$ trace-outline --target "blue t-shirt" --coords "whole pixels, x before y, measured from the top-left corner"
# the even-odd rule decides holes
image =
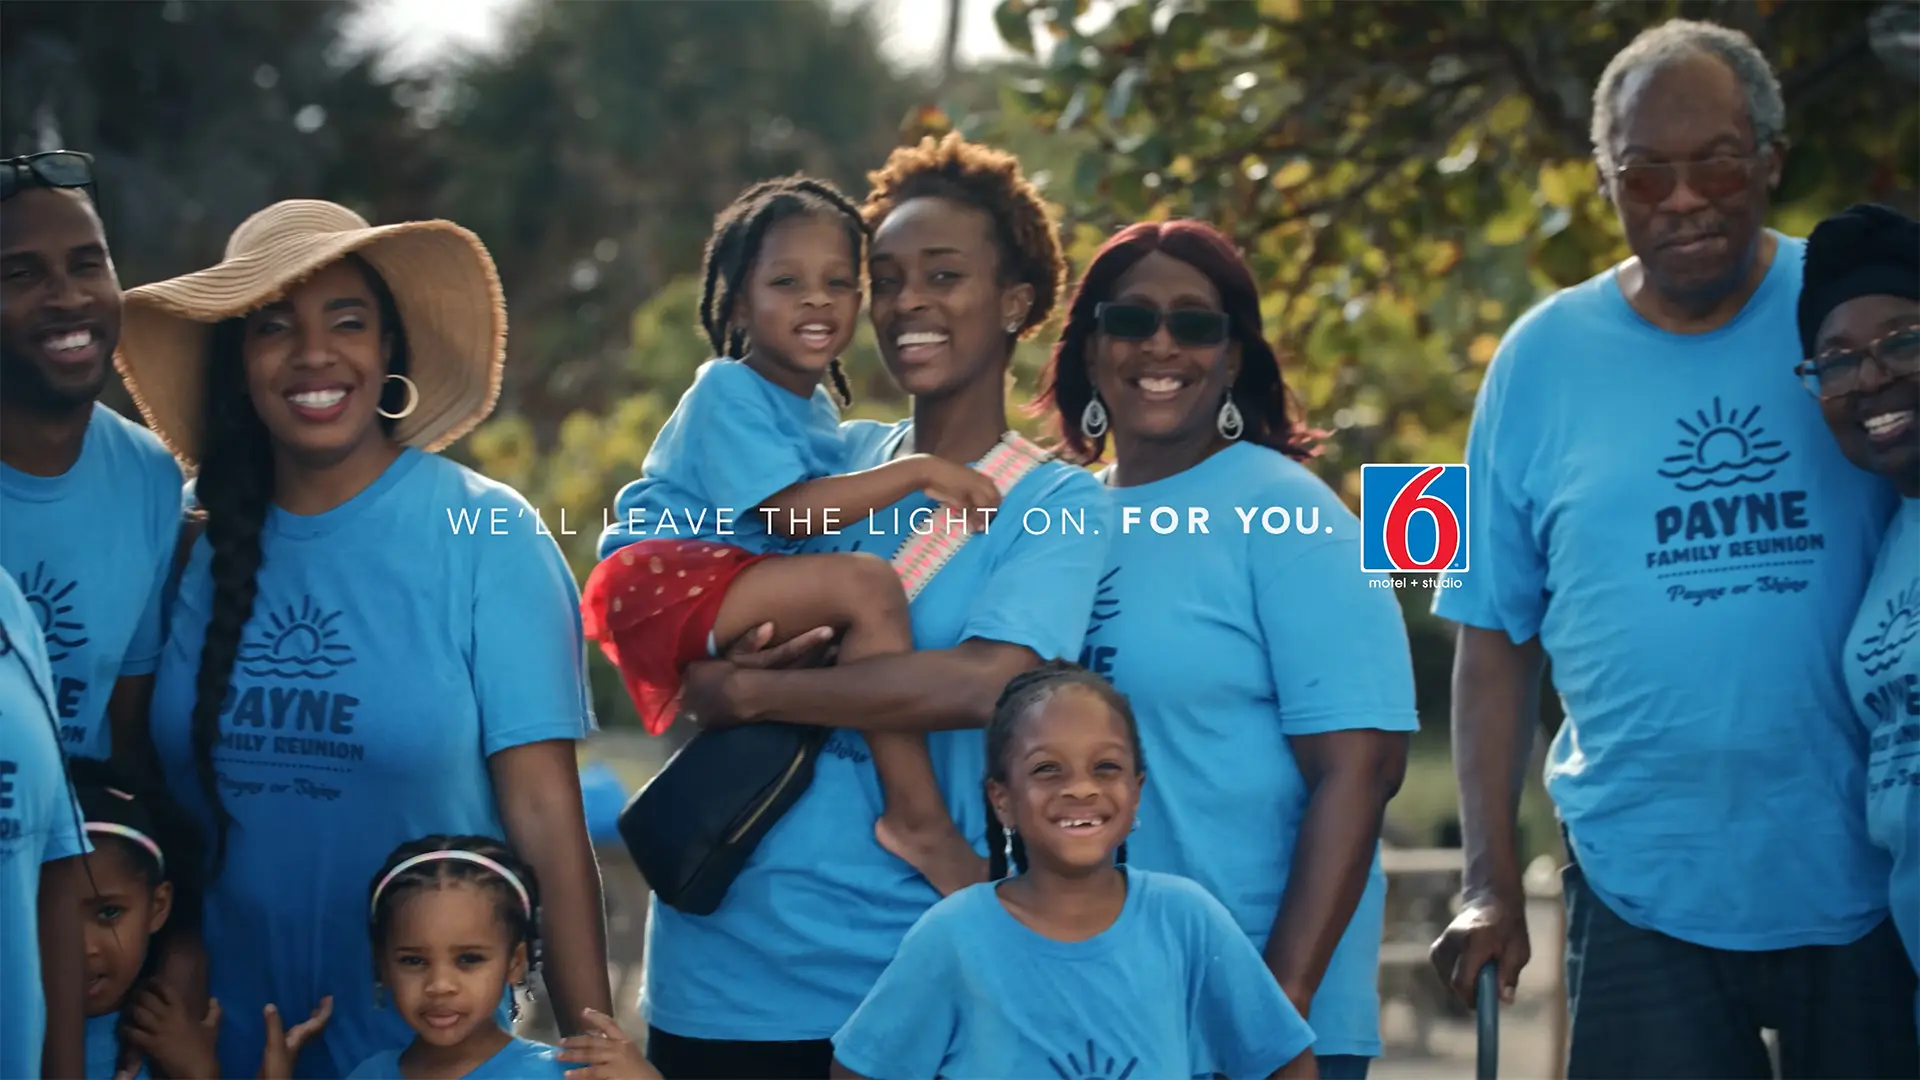
[[[1127,894],[1121,913],[1109,929],[1081,942],[1050,939],[1019,921],[1002,905],[993,882],[971,886],[942,900],[916,923],[874,988],[834,1039],[835,1058],[869,1080],[1003,1080],[1007,1078],[1181,1078],[1222,1074],[1234,1078],[1265,1078],[1315,1044],[1315,1034],[1295,1010],[1225,908],[1194,881],[1126,866]]]
[[[465,1075],[465,1080],[560,1080],[572,1065],[557,1061],[557,1047],[516,1037],[493,1056]],[[404,1080],[399,1064],[404,1048],[381,1051],[364,1060],[347,1076],[347,1080]]]
[[[1508,331],[1480,390],[1468,440],[1470,569],[1435,598],[1438,616],[1543,644],[1568,717],[1550,748],[1545,780],[1590,886],[1626,922],[1710,948],[1760,950],[1854,942],[1886,917],[1888,859],[1868,838],[1864,817],[1866,736],[1853,718],[1839,660],[1895,499],[1886,482],[1847,463],[1793,370],[1800,357],[1796,311],[1805,241],[1782,236],[1766,278],[1735,319],[1713,332],[1683,337],[1655,329],[1630,308],[1612,270],[1536,305]]]
[[[1904,498],[1874,564],[1873,576],[1843,653],[1847,688],[1870,745],[1867,780],[1867,824],[1871,837],[1892,859],[1890,901],[1892,916],[1914,966],[1920,970],[1920,499]]]
[[[106,708],[117,678],[153,673],[162,647],[165,587],[172,566],[182,520],[182,475],[177,463],[153,433],[102,404],[95,405],[77,462],[59,477],[35,477],[0,463],[0,561],[14,576],[43,632],[55,682],[55,699],[65,751],[76,756],[106,758],[111,750]]]
[[[117,1028],[120,1013],[116,1012],[87,1018],[85,1032],[85,1058],[86,1080],[111,1080],[115,1075],[121,1046]],[[149,1080],[150,1074],[147,1062],[142,1060],[133,1080]]]
[[[1264,950],[1289,880],[1298,834],[1310,797],[1288,740],[1349,729],[1418,730],[1413,677],[1405,622],[1394,593],[1362,572],[1359,522],[1328,486],[1300,464],[1269,448],[1236,443],[1175,477],[1111,491],[1120,525],[1093,610],[1081,662],[1128,696],[1140,727],[1147,777],[1137,831],[1128,841],[1129,864],[1194,879],[1223,902],[1256,949]],[[1317,1055],[1379,1055],[1378,959],[1384,924],[1385,877],[1376,857],[1365,891],[1311,1004]]]
[[[0,573],[0,697],[0,1002],[0,1077],[41,1076],[46,1017],[37,918],[42,864],[92,851],[82,831],[80,813],[70,787],[49,708],[53,699],[52,678],[37,618],[10,576]]]
[[[792,485],[844,472],[838,409],[822,386],[804,399],[762,377],[744,362],[721,357],[702,364],[690,386],[652,444],[643,463],[643,477],[626,485],[617,496],[614,517],[602,534],[598,553],[603,559],[620,547],[646,539],[703,540],[725,543],[758,553],[794,551],[800,542],[768,531],[766,516],[754,509],[767,499]]]
[[[914,922],[941,897],[917,871],[879,847],[872,833],[883,802],[865,742],[855,730],[840,730],[825,745],[809,788],[758,846],[716,913],[691,917],[655,901],[650,910],[643,1011],[651,1024],[681,1037],[772,1041],[829,1039],[864,998]],[[916,647],[941,650],[977,638],[1027,647],[1044,660],[1076,657],[1111,534],[1106,494],[1087,471],[1051,461],[1033,470],[1010,490],[990,528],[972,537],[914,600],[909,610]],[[929,753],[954,821],[981,854],[985,855],[984,732],[971,729],[930,733]],[[806,545],[809,551],[858,550],[890,558],[931,501],[918,494]],[[850,470],[875,467],[892,457],[911,425],[853,421],[844,425]]]
[[[334,995],[333,1018],[296,1064],[300,1076],[337,1076],[380,1049],[408,1043],[413,1035],[393,1009],[376,1009],[366,910],[369,881],[395,846],[434,833],[503,836],[487,759],[496,753],[536,741],[581,739],[591,728],[577,590],[555,541],[518,493],[444,458],[408,449],[368,488],[333,510],[310,517],[269,509],[255,607],[243,635],[214,756],[224,805],[237,822],[229,834],[226,866],[206,895],[205,932],[211,992],[222,1003],[221,1058],[226,1075],[253,1075],[263,1039],[262,1006],[273,1002],[284,1016],[306,1017],[323,995]],[[191,811],[206,816],[189,740],[195,685],[213,592],[208,541],[200,539],[183,575],[154,701],[154,737],[171,789]]]

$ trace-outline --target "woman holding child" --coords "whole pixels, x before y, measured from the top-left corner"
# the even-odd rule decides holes
[[[1100,487],[1082,470],[1038,456],[1008,432],[1005,394],[1014,343],[1047,320],[1065,281],[1064,259],[1046,208],[1011,157],[950,137],[894,151],[861,210],[871,228],[871,318],[888,371],[913,398],[913,418],[894,424],[844,423],[841,470],[856,475],[919,454],[962,466],[1009,454],[1028,456],[1029,470],[1000,494],[992,526],[973,533],[912,598],[908,611],[914,648],[815,670],[775,670],[764,656],[690,663],[682,687],[684,709],[706,723],[775,720],[834,727],[806,793],[766,835],[714,914],[693,917],[655,901],[650,917],[644,1010],[650,1026],[648,1056],[667,1078],[825,1078],[832,1063],[831,1037],[857,1008],[916,921],[943,893],[875,836],[886,800],[864,732],[922,735],[949,819],[978,853],[986,831],[983,731],[1004,685],[1019,672],[1077,653],[1111,531]],[[891,560],[906,541],[909,515],[936,503],[918,491],[882,507],[868,524],[804,540],[804,553],[854,551]],[[1049,531],[1019,527],[1029,508],[1055,523]],[[1058,528],[1063,514],[1086,523],[1085,532]],[[966,503],[948,490],[933,491],[939,502]],[[984,858],[965,877],[985,878]]]
[[[1362,1077],[1379,1051],[1377,979],[1385,884],[1376,853],[1386,803],[1398,790],[1417,718],[1408,641],[1398,603],[1361,573],[1359,524],[1334,493],[1300,463],[1309,455],[1307,434],[1291,416],[1278,358],[1263,334],[1258,290],[1246,264],[1226,239],[1202,222],[1140,223],[1117,234],[1097,254],[1072,298],[1042,403],[1055,411],[1070,458],[1096,462],[1111,434],[1115,461],[1099,475],[1115,498],[1115,515],[1171,506],[1185,522],[1204,509],[1210,532],[1120,529],[1094,605],[1082,660],[1131,699],[1148,767],[1137,830],[1127,846],[1128,865],[1193,878],[1224,903],[1314,1034],[1313,1052],[1324,1078]],[[1235,507],[1283,508],[1288,531],[1271,534],[1261,518],[1244,530]]]
[[[574,745],[591,729],[575,583],[559,551],[518,493],[435,454],[481,422],[499,394],[506,316],[495,267],[475,236],[448,221],[373,227],[337,204],[301,200],[273,204],[237,228],[220,265],[128,292],[120,367],[145,418],[178,456],[199,466],[195,493],[206,523],[185,567],[153,698],[153,735],[171,789],[203,823],[213,860],[203,931],[211,993],[221,1004],[219,1056],[224,1076],[253,1075],[265,1036],[264,1007],[300,1019],[331,997],[331,1021],[298,1058],[296,1075],[340,1077],[373,1055],[409,1044],[414,1031],[377,990],[366,934],[368,882],[395,846],[433,833],[503,837],[545,885],[538,921],[547,947],[546,981],[563,1029],[578,1030],[584,1009],[610,1010],[598,871],[583,820]],[[449,525],[463,517],[501,525],[460,534]]]

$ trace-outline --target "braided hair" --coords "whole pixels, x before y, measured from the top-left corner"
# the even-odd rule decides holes
[[[1015,155],[964,140],[956,131],[937,141],[927,136],[916,146],[895,148],[881,169],[868,174],[872,189],[862,209],[870,228],[876,229],[896,207],[916,197],[942,197],[983,211],[992,219],[1002,285],[1024,283],[1034,288],[1033,302],[1014,337],[1023,339],[1047,321],[1066,285],[1067,266],[1054,218],[1036,187],[1023,175]]]
[[[1144,769],[1144,757],[1137,723],[1128,699],[1101,676],[1073,662],[1053,660],[1014,676],[1003,689],[986,730],[985,747],[988,780],[1007,786],[1010,778],[1009,757],[1021,723],[1065,688],[1078,687],[1094,693],[1124,724],[1137,769]],[[996,880],[1006,877],[1010,871],[1026,871],[1025,846],[1019,835],[1006,827],[988,804],[989,877]],[[1126,863],[1125,842],[1118,849],[1117,862]]]
[[[432,835],[399,845],[370,880],[368,893],[369,935],[377,969],[385,952],[395,914],[404,899],[419,893],[463,883],[487,891],[494,899],[498,915],[508,931],[510,946],[526,946],[528,978],[540,960],[538,928],[541,907],[538,883],[532,870],[506,844],[489,837],[469,835]],[[415,864],[387,881],[394,869],[413,857],[441,851],[460,851],[482,856],[502,866],[519,880],[526,893],[526,904],[510,882],[488,867],[460,859],[438,858]]]
[[[223,864],[232,817],[224,805],[212,754],[220,737],[220,719],[232,692],[231,679],[245,627],[252,616],[262,558],[262,534],[275,489],[271,436],[252,403],[245,372],[244,349],[246,322],[244,315],[219,322],[211,332],[203,414],[206,419],[195,492],[211,553],[209,568],[213,592],[196,681],[196,697],[191,716],[191,745],[196,774],[214,824],[212,875],[217,876]],[[407,374],[408,340],[390,289],[374,268],[358,255],[347,256],[361,271],[377,303],[381,332],[389,347],[388,374]],[[381,408],[394,413],[405,403],[384,401],[386,391],[406,389],[390,379],[383,384]],[[382,430],[391,437],[396,421],[380,415]]]
[[[797,174],[758,183],[744,190],[717,218],[703,254],[703,290],[698,309],[700,322],[715,356],[742,358],[750,346],[746,329],[734,325],[734,313],[744,292],[745,283],[769,230],[780,222],[807,215],[838,216],[844,223],[856,268],[864,265],[868,231],[858,206],[830,182]],[[852,404],[851,387],[838,357],[829,362],[829,373],[834,391],[843,408]]]
[[[172,885],[171,915],[150,941],[140,976],[149,975],[163,949],[159,947],[181,927],[199,927],[202,861],[200,832],[194,819],[172,799],[164,786],[142,774],[114,762],[77,757],[68,761],[68,774],[87,827],[100,824],[133,829],[152,841],[160,850],[158,858],[145,847],[126,837],[89,829],[89,837],[96,851],[113,844],[152,888],[167,882]]]

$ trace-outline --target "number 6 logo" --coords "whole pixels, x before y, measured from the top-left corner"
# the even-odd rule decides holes
[[[1466,572],[1468,568],[1468,511],[1467,466],[1456,464],[1402,465],[1362,465],[1361,518],[1363,530],[1363,573],[1392,573]]]

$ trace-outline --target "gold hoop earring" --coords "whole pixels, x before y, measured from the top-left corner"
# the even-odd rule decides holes
[[[382,408],[376,408],[380,416],[395,420],[402,419],[412,414],[418,406],[420,398],[417,386],[406,375],[396,374],[388,374],[385,379],[391,380],[398,379],[406,389],[408,395],[406,404],[402,409],[396,412],[389,412]]]

